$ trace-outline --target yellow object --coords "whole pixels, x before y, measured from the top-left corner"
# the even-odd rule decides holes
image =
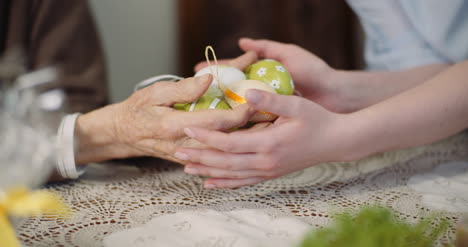
[[[240,96],[228,89],[226,89],[225,93],[224,91],[225,97],[226,97],[240,104],[243,104],[248,102],[244,98]],[[274,114],[267,112],[263,111],[259,111],[259,112],[264,114],[268,114],[272,116],[272,118],[277,118],[274,115]]]
[[[245,97],[246,93],[249,89],[256,89],[266,91],[270,93],[276,94],[276,91],[271,87],[259,81],[253,80],[245,80],[241,81],[238,81],[229,85],[229,89],[224,90],[226,102],[234,109],[241,104],[246,103]],[[250,119],[251,122],[269,122],[274,120],[278,117],[271,113],[263,111],[259,111],[253,115]]]
[[[65,216],[69,215],[70,209],[61,201],[60,197],[52,193],[44,191],[31,191],[25,187],[16,187],[6,192],[0,191],[0,246],[5,247],[19,247],[20,244],[16,237],[13,227],[8,219],[8,215],[21,216],[33,216],[39,214],[50,214],[56,217]]]
[[[226,89],[225,93],[224,91],[225,97],[226,97],[240,104],[242,104],[246,103],[246,100],[242,97],[240,96],[228,89]]]

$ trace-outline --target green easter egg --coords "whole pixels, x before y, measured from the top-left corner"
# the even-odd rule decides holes
[[[218,97],[205,95],[196,101],[192,103],[180,103],[176,104],[173,106],[175,110],[192,111],[208,109],[231,109],[227,103],[223,100],[219,99]]]
[[[294,92],[294,84],[292,78],[290,74],[282,64],[275,60],[270,59],[266,59],[257,62],[249,66],[246,70],[246,77],[250,80],[257,80],[265,83],[271,86],[279,94],[288,95],[292,95]]]

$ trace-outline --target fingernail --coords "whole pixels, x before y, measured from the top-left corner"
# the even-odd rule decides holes
[[[184,172],[192,175],[197,175],[199,173],[199,169],[190,167],[185,167],[184,170]]]
[[[184,128],[184,133],[188,136],[192,138],[195,138],[196,136],[197,135],[193,132],[194,131],[188,128]]]
[[[199,83],[201,83],[207,80],[210,75],[211,74],[207,74],[205,75],[197,76],[196,78],[196,82]]]
[[[183,160],[188,160],[191,158],[186,154],[181,152],[177,152],[173,155],[178,159]]]
[[[211,183],[208,183],[203,186],[207,189],[215,189],[216,187],[216,185]]]
[[[263,97],[262,93],[257,90],[255,90],[249,89],[246,94],[246,98],[249,103],[255,104],[259,103],[262,99]]]

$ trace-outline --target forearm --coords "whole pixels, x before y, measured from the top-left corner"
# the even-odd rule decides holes
[[[347,102],[339,108],[339,112],[353,112],[359,110],[377,103],[418,85],[431,78],[450,66],[446,64],[433,64],[402,71],[388,72],[375,72],[353,71],[335,71],[329,78],[329,83],[334,89],[339,98],[339,102]]]
[[[129,149],[119,142],[116,136],[115,125],[115,115],[121,105],[117,104],[113,104],[99,109],[86,114],[82,115],[77,119],[75,131],[76,148],[75,155],[75,162],[78,164],[86,164],[92,162],[97,162],[111,159],[131,157],[134,155]]]
[[[434,142],[454,134],[468,127],[468,61],[461,64],[455,65],[424,83],[375,105],[348,115],[352,127],[353,145],[359,150],[353,150],[355,158],[361,158],[374,153],[410,147]]]

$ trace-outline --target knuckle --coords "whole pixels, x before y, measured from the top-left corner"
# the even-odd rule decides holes
[[[198,168],[198,172],[197,175],[202,176],[210,177],[214,177],[212,173],[213,173],[213,172],[209,170],[203,169]]]
[[[280,159],[276,156],[270,156],[269,162],[270,166],[270,170],[275,170],[280,167]]]
[[[267,162],[259,166],[259,170],[265,172],[271,171],[273,168],[272,164]]]
[[[241,114],[237,119],[237,124],[238,126],[242,126],[248,123],[248,122],[252,116],[253,115],[250,111],[246,110],[246,111],[241,112]]]
[[[185,95],[186,89],[185,90],[186,86],[182,83],[180,82],[176,82],[175,84],[174,82],[173,89],[174,93],[179,96],[184,95]]]
[[[174,153],[176,149],[176,145],[174,143],[168,142],[157,142],[157,143],[154,148],[154,150],[158,150],[157,151],[166,155]]]
[[[278,166],[278,161],[275,157],[271,156],[268,156],[260,167],[260,170],[268,172],[270,171],[274,171],[279,165]]]
[[[214,115],[212,118],[207,118],[203,124],[204,125],[199,127],[203,127],[208,128],[214,130],[218,130],[223,129],[224,126],[227,125],[226,120],[224,120],[216,119]]]
[[[226,177],[236,179],[241,179],[243,178],[242,174],[241,174],[237,172],[233,172],[229,174],[227,172],[223,172],[224,177]]]
[[[211,159],[208,158],[210,155],[203,150],[199,150],[199,151],[195,153],[191,153],[190,156],[192,161],[194,161],[198,162],[202,164],[209,164],[211,160]]]
[[[263,93],[263,99],[261,103],[263,103],[263,105],[271,105],[273,102],[274,101],[273,94],[269,93]]]
[[[225,141],[227,142],[222,143],[220,146],[220,148],[224,151],[229,152],[233,152],[235,147],[233,143],[231,142]]]
[[[278,177],[279,175],[277,170],[271,170],[269,171],[265,171],[264,173],[264,177],[266,177],[270,179]]]
[[[226,173],[221,171],[211,171],[211,169],[208,173],[209,175],[207,176],[214,178],[226,178]]]
[[[221,168],[228,170],[232,170],[236,167],[235,166],[232,162],[225,162],[222,166]]]
[[[171,82],[173,83],[172,88],[174,96],[178,99],[191,102],[195,101],[198,99],[198,95],[191,92],[190,87],[191,84],[189,82],[185,81],[181,81],[179,82]]]
[[[274,152],[276,149],[278,145],[275,141],[269,141],[271,142],[264,143],[262,146],[261,151],[264,153],[274,153]]]
[[[295,114],[299,114],[304,108],[303,102],[299,97],[295,96],[293,96],[289,106],[290,110],[291,113]]]
[[[167,139],[171,139],[177,137],[178,135],[177,127],[169,117],[162,117],[161,122],[160,121],[158,130],[160,134],[159,136],[160,136]]]
[[[218,125],[219,128],[234,127],[241,126],[245,125],[248,121],[250,119],[251,115],[247,109],[243,109],[241,110],[234,110],[234,114],[233,112],[224,112],[222,120],[216,122],[220,125]]]

